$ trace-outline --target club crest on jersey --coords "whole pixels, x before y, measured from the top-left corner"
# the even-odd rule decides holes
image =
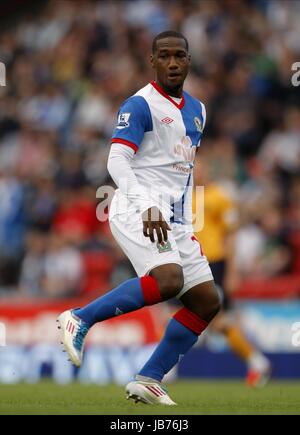
[[[118,117],[118,123],[116,128],[118,129],[122,129],[130,126],[129,120],[131,113],[120,113]]]
[[[203,130],[203,125],[198,117],[194,117],[194,122],[197,129],[197,131],[201,132],[202,134]]]
[[[156,245],[159,253],[163,253],[165,252],[172,251],[172,249],[170,241],[168,240],[168,241],[163,243],[165,244],[163,245],[158,242],[157,243]]]

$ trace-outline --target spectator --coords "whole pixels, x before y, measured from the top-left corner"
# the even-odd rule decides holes
[[[21,269],[19,286],[22,295],[27,296],[38,297],[42,295],[42,280],[44,275],[45,261],[45,254],[47,238],[45,233],[35,230],[28,233],[26,239],[26,254],[23,260]]]
[[[79,251],[67,243],[62,236],[54,232],[49,235],[50,236],[48,248],[45,254],[44,275],[42,281],[42,289],[43,295],[51,298],[56,297],[62,298],[63,297],[76,296],[80,291],[83,272],[81,257]]]

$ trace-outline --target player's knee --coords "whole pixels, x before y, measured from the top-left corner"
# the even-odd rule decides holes
[[[222,299],[216,287],[214,285],[214,290],[212,291],[210,295],[208,305],[207,303],[208,314],[207,314],[210,319],[210,320],[214,318],[222,308]]]
[[[175,297],[179,293],[183,286],[184,281],[183,280],[183,275],[182,268],[177,264],[164,264],[166,265],[159,266],[151,271],[150,274],[156,279],[162,299],[165,300]]]
[[[166,300],[176,296],[180,291],[182,288],[184,284],[183,277],[182,273],[180,273],[172,272],[172,273],[164,278],[159,285],[160,287],[161,295],[164,300]]]
[[[160,290],[161,296],[165,301],[171,298],[176,296],[180,291],[184,285],[184,281],[182,269],[178,266],[176,267],[166,267],[164,271],[159,271],[162,273],[155,273],[152,275],[156,278]]]

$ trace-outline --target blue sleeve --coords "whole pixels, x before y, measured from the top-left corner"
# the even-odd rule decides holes
[[[203,132],[205,127],[206,121],[206,110],[205,105],[201,102],[199,101],[201,107],[200,122],[200,129],[201,133],[197,147],[200,147],[200,144],[203,136]]]
[[[153,129],[151,113],[148,104],[144,98],[140,96],[133,96],[126,100],[122,105],[118,113],[117,125],[116,126],[112,136],[112,143],[117,142],[127,145],[137,151],[143,139],[145,133]]]

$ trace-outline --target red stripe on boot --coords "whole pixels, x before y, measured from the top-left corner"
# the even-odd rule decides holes
[[[195,314],[186,308],[184,307],[181,309],[173,316],[177,321],[196,334],[199,335],[205,330],[208,325],[208,323]]]
[[[158,397],[161,395],[159,394],[158,394],[156,390],[151,386],[150,388],[150,386],[146,386],[147,389],[152,393]]]
[[[165,394],[164,393],[159,387],[153,386],[152,388],[157,392],[158,392],[160,396],[164,396]]]
[[[140,278],[141,282],[141,286],[144,298],[145,304],[146,305],[153,305],[157,303],[162,302],[162,298],[160,292],[156,279],[150,276],[144,276]]]

